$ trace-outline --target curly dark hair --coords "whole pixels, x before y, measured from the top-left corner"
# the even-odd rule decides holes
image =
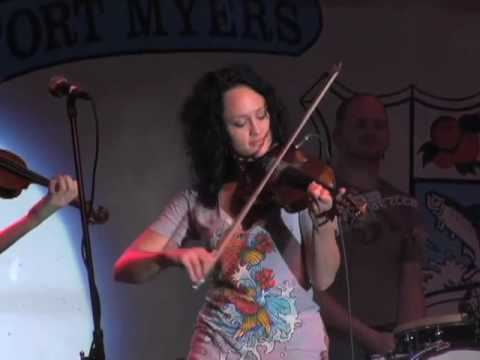
[[[197,81],[190,96],[185,101],[181,115],[187,152],[191,160],[191,168],[193,175],[193,185],[199,196],[199,200],[207,207],[216,207],[218,194],[223,184],[233,179],[238,172],[238,162],[232,157],[231,141],[224,124],[223,115],[223,96],[225,92],[239,85],[246,85],[264,97],[270,117],[270,124],[272,131],[273,142],[281,144],[283,140],[285,123],[285,108],[278,98],[272,86],[266,82],[247,65],[243,64],[237,64],[214,71],[208,72]]]

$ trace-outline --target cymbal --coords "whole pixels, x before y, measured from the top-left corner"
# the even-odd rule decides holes
[[[463,291],[469,290],[477,288],[480,288],[480,282],[473,282],[469,283],[465,283],[460,285],[452,286],[448,286],[442,289],[437,290],[426,293],[425,296],[426,298],[434,296],[441,294],[454,292]]]

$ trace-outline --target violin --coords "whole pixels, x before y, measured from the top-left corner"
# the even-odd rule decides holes
[[[335,200],[336,189],[333,187],[335,182],[333,169],[321,160],[309,158],[304,152],[298,149],[292,148],[285,155],[272,175],[264,190],[257,199],[257,203],[272,202],[278,205],[289,212],[297,212],[308,207],[309,203],[307,191],[309,184],[314,181],[330,191]],[[248,187],[255,186],[268,170],[275,158],[278,157],[278,146],[273,146],[266,154],[246,165],[244,182],[247,189],[242,192],[249,193]]]
[[[330,192],[333,200],[333,206],[325,215],[331,219],[338,214],[338,209],[346,209],[356,218],[366,213],[366,202],[353,198],[347,193],[340,194],[340,190],[335,187],[335,177],[333,169],[322,160],[308,156],[296,146],[287,151],[282,160],[278,165],[264,189],[257,198],[254,206],[261,207],[273,203],[291,213],[298,212],[308,207],[310,202],[308,191],[308,187],[313,181],[321,185]],[[267,171],[273,162],[278,157],[279,145],[273,147],[263,156],[245,164],[242,175],[242,179],[236,190],[239,194],[236,199],[246,199]]]
[[[32,183],[44,186],[48,188],[50,180],[28,169],[25,161],[17,155],[7,150],[0,149],[0,198],[11,199],[20,195],[21,191],[27,188]],[[103,224],[108,220],[109,216],[108,210],[100,205],[97,209],[92,208],[91,204],[87,202],[87,211],[89,224]],[[80,203],[78,198],[73,200],[70,204],[78,209],[80,208]]]

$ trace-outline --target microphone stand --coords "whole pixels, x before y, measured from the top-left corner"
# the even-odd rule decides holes
[[[80,352],[80,358],[83,360],[105,360],[105,355],[103,339],[103,332],[101,328],[101,307],[100,300],[94,274],[94,267],[91,248],[91,243],[88,224],[89,215],[87,211],[85,195],[83,175],[80,152],[79,135],[77,123],[77,111],[75,102],[76,98],[75,94],[69,93],[67,97],[67,112],[71,125],[71,131],[76,173],[76,177],[78,182],[81,218],[81,221],[83,233],[82,248],[85,265],[87,270],[93,319],[94,326],[93,339],[88,356],[86,358],[83,351]]]

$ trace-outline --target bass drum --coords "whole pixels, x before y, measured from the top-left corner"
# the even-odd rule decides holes
[[[406,356],[410,359],[449,360],[480,360],[480,347],[478,321],[475,321],[464,314],[451,314],[440,316],[423,318],[416,321],[400,325],[394,331],[397,344],[395,354],[399,354]]]
[[[439,354],[422,356],[418,359],[439,360],[480,360],[480,350],[449,350],[451,351],[446,351]]]

